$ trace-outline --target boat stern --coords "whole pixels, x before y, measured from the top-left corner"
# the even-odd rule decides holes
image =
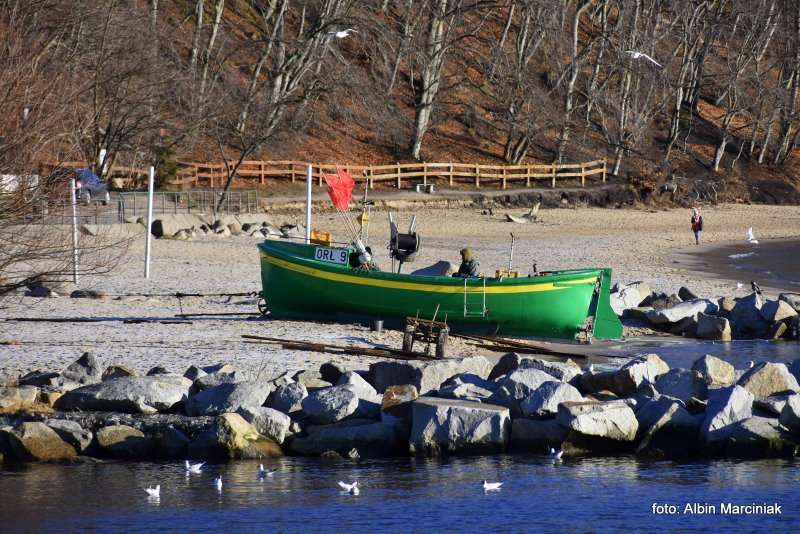
[[[610,304],[611,277],[612,273],[611,269],[602,269],[600,275],[599,286],[596,292],[592,305],[593,320],[592,337],[601,340],[617,340],[623,338],[623,326]]]

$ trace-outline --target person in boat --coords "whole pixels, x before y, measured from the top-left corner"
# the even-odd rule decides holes
[[[458,272],[453,274],[454,277],[469,278],[478,277],[479,273],[479,262],[475,257],[471,248],[463,248],[460,252],[462,259]]]

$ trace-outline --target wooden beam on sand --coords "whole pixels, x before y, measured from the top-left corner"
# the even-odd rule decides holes
[[[329,343],[307,342],[307,341],[251,335],[242,335],[242,338],[255,342],[264,343],[279,344],[285,349],[340,354],[362,355],[407,360],[436,360],[436,358],[422,353],[412,352],[407,352],[400,350],[388,348],[376,348],[352,346]]]

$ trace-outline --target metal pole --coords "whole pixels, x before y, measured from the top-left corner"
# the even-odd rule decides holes
[[[150,274],[151,241],[151,234],[153,211],[154,171],[154,167],[150,166],[149,170],[148,189],[148,199],[146,225],[145,261],[145,278],[149,280]]]
[[[76,188],[76,182],[73,177],[71,180],[71,197],[72,219],[72,231],[73,259],[73,282],[78,285],[78,238],[77,215]]]
[[[512,263],[513,259],[514,245],[514,237],[513,233],[510,234],[511,238],[511,242],[509,258],[508,263],[507,276],[511,276]]]
[[[311,214],[312,192],[312,167],[309,163],[307,169],[306,200],[305,243],[310,245],[311,229]]]

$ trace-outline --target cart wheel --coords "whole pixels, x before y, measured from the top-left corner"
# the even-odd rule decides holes
[[[439,331],[436,346],[436,351],[435,355],[437,359],[441,359],[445,358],[446,346],[449,334],[449,329],[444,328]]]
[[[412,352],[412,349],[414,340],[414,336],[415,328],[407,326],[404,334],[403,341],[402,350],[405,352]]]
[[[266,315],[270,312],[269,311],[266,300],[262,297],[258,299],[257,306],[259,311],[262,315]]]

